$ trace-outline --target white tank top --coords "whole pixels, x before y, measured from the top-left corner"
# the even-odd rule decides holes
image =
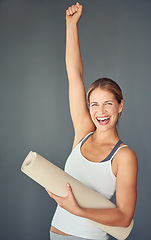
[[[65,166],[65,172],[66,172],[78,180],[94,190],[98,192],[104,196],[109,199],[113,196],[116,188],[116,178],[112,171],[112,160],[118,150],[123,147],[128,146],[126,145],[119,147],[122,142],[120,139],[111,152],[103,161],[99,162],[92,162],[86,159],[81,153],[81,147],[83,143],[87,140],[89,136],[93,134],[93,132],[91,132],[83,139],[80,142],[72,151],[67,160]],[[52,221],[53,226],[61,231],[74,236],[90,239],[103,240],[109,239],[107,233],[102,230],[94,225],[93,222],[88,219],[76,216],[70,213],[59,206],[58,205]]]

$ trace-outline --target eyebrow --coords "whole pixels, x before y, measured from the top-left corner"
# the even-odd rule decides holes
[[[105,103],[108,102],[115,102],[112,100],[109,100],[105,101]]]
[[[105,103],[110,102],[115,102],[112,100],[106,100]],[[90,104],[97,103],[99,102],[90,102]]]

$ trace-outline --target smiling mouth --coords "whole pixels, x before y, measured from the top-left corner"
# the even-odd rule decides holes
[[[105,125],[109,123],[110,119],[110,117],[98,117],[96,118],[99,124],[101,125]]]

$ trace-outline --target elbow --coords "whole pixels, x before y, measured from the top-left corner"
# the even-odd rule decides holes
[[[132,222],[133,216],[134,213],[131,211],[127,211],[129,210],[124,211],[124,210],[119,208],[118,211],[119,209],[119,226],[122,227],[126,228],[130,226],[131,222]]]
[[[131,221],[125,221],[124,220],[123,225],[122,227],[126,228],[129,227],[130,223],[131,225]]]
[[[127,228],[128,226],[129,228],[130,223],[131,225],[132,220],[133,219],[125,216],[124,217],[123,215],[122,220],[120,223],[121,227]]]

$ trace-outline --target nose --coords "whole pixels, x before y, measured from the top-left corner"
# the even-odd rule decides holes
[[[105,105],[103,103],[101,106],[100,104],[99,112],[100,110],[101,114],[104,114],[106,112]]]

